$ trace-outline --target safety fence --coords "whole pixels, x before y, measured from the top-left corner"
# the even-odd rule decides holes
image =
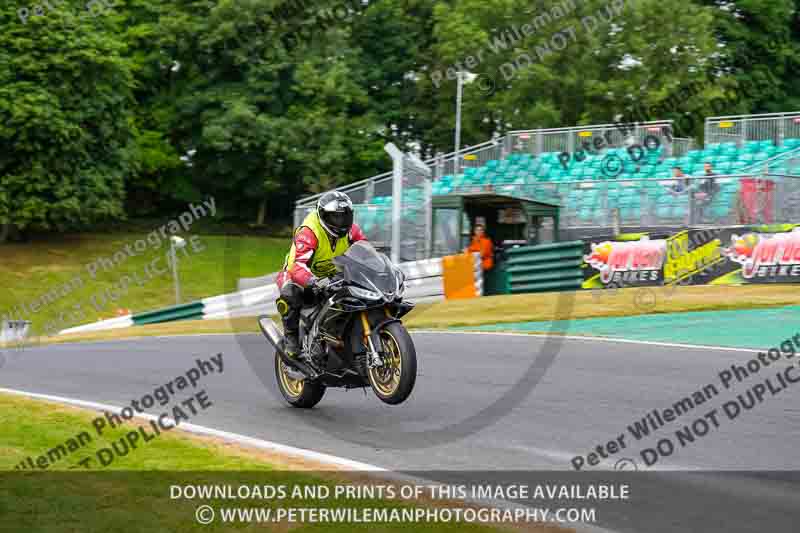
[[[561,205],[561,226],[566,229],[636,227],[667,227],[701,225],[724,225],[758,223],[788,223],[800,220],[800,158],[795,152],[791,157],[764,163],[752,172],[706,176],[685,176],[679,179],[654,177],[631,179],[583,180],[512,184],[495,187],[463,185],[452,188],[455,193],[495,192],[501,194],[533,198]]]
[[[630,144],[644,145],[646,137],[656,137],[665,148],[665,156],[680,155],[673,153],[672,120],[664,120],[629,124],[604,124],[570,127],[511,131],[504,139],[507,153],[525,153],[537,155],[547,152],[566,152],[570,154],[583,149],[587,146],[594,151],[610,147],[624,147]],[[692,145],[687,138],[680,141],[681,150],[689,149]]]
[[[706,145],[720,143],[733,142],[740,146],[749,141],[756,141],[769,140],[777,146],[782,146],[784,139],[800,138],[800,112],[790,112],[753,115],[742,115],[707,117],[705,121],[704,132],[704,138]]]
[[[491,161],[503,160],[512,153],[525,153],[536,155],[546,152],[573,152],[582,148],[585,142],[596,147],[595,142],[602,140],[604,148],[626,147],[635,144],[643,144],[646,137],[656,137],[664,148],[662,157],[682,155],[693,147],[692,139],[678,139],[671,137],[672,121],[654,121],[627,125],[609,124],[513,131],[480,144],[418,162],[427,169],[421,172],[418,165],[402,164],[399,176],[403,183],[398,205],[393,201],[396,195],[394,175],[396,171],[383,173],[336,189],[348,194],[356,205],[356,220],[363,224],[365,233],[371,241],[383,244],[388,251],[392,248],[392,221],[397,218],[403,233],[399,246],[402,250],[395,257],[400,260],[415,260],[430,256],[431,250],[422,248],[426,240],[417,236],[427,220],[426,209],[431,203],[431,186],[445,176],[457,175],[468,169],[483,167]],[[296,203],[293,223],[298,226],[306,215],[311,212],[321,193],[303,198]]]
[[[543,245],[518,247],[508,250],[508,259],[505,265],[506,286],[509,293],[523,293],[574,290],[580,289],[583,281],[583,275],[581,267],[584,248],[584,241],[570,241]]]
[[[280,293],[275,282],[263,286],[203,299],[198,301],[151,311],[123,316],[70,328],[59,332],[63,334],[130,327],[136,325],[152,324],[184,320],[209,319],[225,319],[277,314],[275,301]],[[444,275],[441,258],[399,264],[406,276],[406,289],[404,298],[417,303],[425,303],[445,300]],[[478,297],[482,294],[482,278],[479,259],[470,258],[470,262],[474,265],[469,282]]]

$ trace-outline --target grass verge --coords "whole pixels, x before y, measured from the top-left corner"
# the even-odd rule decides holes
[[[141,312],[165,307],[176,303],[172,275],[166,259],[169,243],[160,238],[147,241],[147,233],[66,235],[24,244],[5,244],[1,248],[0,276],[4,281],[4,287],[0,294],[0,319],[7,315],[14,319],[23,318],[32,322],[35,332],[40,334],[116,316],[119,311]],[[238,278],[259,276],[281,269],[289,240],[285,237],[184,235],[188,242],[183,252],[179,253],[179,273],[183,303],[235,291]]]
[[[320,472],[321,466],[228,444],[219,440],[184,434],[177,428],[164,433],[116,458],[112,464],[101,471],[74,470],[75,458],[89,455],[103,448],[110,449],[143,421],[136,419],[98,435],[91,424],[97,414],[72,407],[0,393],[0,419],[3,429],[0,435],[0,473],[3,477],[0,502],[0,531],[61,532],[245,531],[323,530],[335,533],[349,531],[460,531],[479,533],[497,531],[495,527],[461,523],[434,524],[418,523],[367,523],[313,524],[291,523],[286,520],[267,523],[220,523],[220,507],[279,509],[295,507],[334,509],[343,506],[356,509],[384,509],[451,505],[447,502],[406,501],[374,498],[360,499],[301,497],[294,495],[292,487],[326,486],[334,494],[336,485],[365,481],[362,475],[343,472]],[[173,498],[171,486],[192,484],[231,486],[286,487],[286,497],[224,500],[211,498],[197,499]],[[36,458],[83,431],[89,433],[93,440],[51,464],[46,471],[19,471],[14,467],[28,457]],[[217,519],[210,525],[199,525],[194,518],[199,505],[208,505],[217,510]],[[545,533],[565,530],[549,526],[526,525],[524,530]]]

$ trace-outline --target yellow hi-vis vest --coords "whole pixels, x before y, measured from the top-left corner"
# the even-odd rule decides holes
[[[343,255],[348,249],[350,245],[349,240],[349,235],[336,239],[335,245],[332,247],[331,242],[327,233],[320,222],[318,214],[316,210],[306,216],[301,224],[295,231],[295,235],[304,227],[308,227],[314,234],[317,240],[318,244],[311,261],[310,268],[313,274],[318,277],[323,278],[330,277],[338,271],[332,261],[333,258]],[[288,271],[294,264],[296,253],[294,238],[290,250],[286,257],[284,269]]]

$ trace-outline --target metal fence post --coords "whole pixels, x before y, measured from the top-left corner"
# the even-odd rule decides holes
[[[404,154],[391,142],[385,145],[384,149],[391,157],[393,161],[392,207],[391,248],[391,260],[395,263],[399,263],[400,253],[400,223],[402,212],[402,201],[403,185],[402,181],[403,175],[403,160]]]
[[[366,184],[364,196],[364,203],[371,203],[372,199],[374,198],[374,194],[375,182],[371,180]]]
[[[425,241],[424,258],[427,259],[431,258],[432,252],[433,231],[432,222],[432,179],[427,177],[424,181],[425,223]]]

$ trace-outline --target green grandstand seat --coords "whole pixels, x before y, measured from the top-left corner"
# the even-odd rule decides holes
[[[743,162],[749,165],[755,162],[756,160],[756,154],[754,153],[742,153],[738,159],[738,161]]]
[[[650,177],[654,176],[659,166],[652,164],[645,164],[640,167],[639,174],[645,177]]]
[[[716,168],[712,167],[715,173],[720,174],[726,174],[731,172],[732,166],[736,163],[726,162],[721,162]],[[697,170],[699,174],[703,169],[701,165]]]
[[[795,149],[799,147],[800,147],[800,138],[787,138],[783,140],[783,146],[787,146],[791,149]]]
[[[750,153],[754,153],[762,150],[762,146],[761,141],[752,140],[745,142],[744,147],[744,152]]]
[[[697,162],[701,161],[705,154],[706,153],[702,150],[692,150],[688,152],[687,151],[686,157],[693,162],[697,163]]]
[[[601,174],[599,168],[584,166],[582,170],[582,180],[596,180],[601,178]]]

